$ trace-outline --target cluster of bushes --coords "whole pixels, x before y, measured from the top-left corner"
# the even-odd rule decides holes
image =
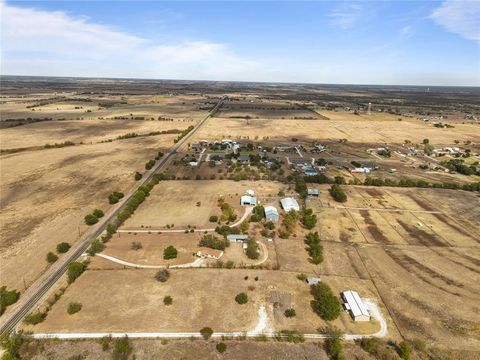
[[[297,331],[293,330],[282,330],[275,334],[274,340],[281,342],[302,343],[306,340],[302,334]]]
[[[137,181],[139,181],[143,176],[140,172],[136,171],[134,175],[134,179]]]
[[[341,187],[337,184],[333,184],[329,190],[330,195],[334,198],[335,201],[340,202],[346,202],[347,198],[347,196]]]
[[[133,132],[132,133],[128,133],[124,135],[117,136],[116,140],[117,139],[119,140],[126,139],[134,138],[140,135],[136,134],[138,133]]]
[[[385,359],[394,359],[398,358],[397,355],[404,360],[409,360],[414,350],[414,349],[421,353],[426,352],[426,347],[424,342],[420,340],[417,340],[411,343],[407,341],[403,341],[397,344],[392,342],[391,343],[387,343],[377,338],[365,338],[358,341],[358,342],[362,349],[366,351],[370,354],[378,358]]]
[[[194,127],[193,124],[186,129],[182,131],[181,132],[175,140],[174,138],[174,143],[177,143],[191,131],[195,128]]]
[[[253,208],[252,214],[250,218],[250,222],[258,222],[262,220],[265,216],[265,211],[263,206],[262,205],[258,205]]]
[[[343,353],[343,335],[341,331],[335,328],[328,327],[326,333],[328,337],[325,342],[325,349],[331,360],[345,360],[346,358]]]
[[[57,244],[56,249],[57,253],[61,254],[64,253],[68,252],[71,246],[69,243],[65,242],[60,242],[62,243]],[[48,252],[46,256],[46,258],[47,262],[52,263],[56,262],[58,260],[58,256],[54,253],[52,252]]]
[[[82,304],[73,302],[70,302],[67,308],[67,313],[71,315],[76,313],[80,311],[82,308]]]
[[[305,239],[305,243],[308,247],[306,249],[310,257],[310,261],[314,264],[318,265],[319,264],[323,261],[323,247],[320,243],[320,238],[318,232],[314,232],[316,233],[308,233]]]
[[[321,282],[311,286],[311,293],[314,298],[312,305],[314,310],[322,319],[327,320],[335,320],[340,314],[342,308],[340,303],[336,296],[333,293],[331,289],[327,284]]]
[[[178,251],[177,250],[174,246],[171,245],[167,247],[164,250],[163,258],[166,260],[173,259],[177,258]]]
[[[92,213],[85,216],[84,220],[87,225],[93,225],[97,223],[99,218],[103,217],[104,216],[104,212],[103,211],[99,209],[95,209]]]
[[[258,259],[259,256],[258,245],[257,241],[253,238],[252,238],[248,240],[246,251],[246,255],[248,258],[253,260]]]
[[[0,286],[0,315],[2,315],[5,311],[7,307],[15,303],[19,299],[20,295],[20,293],[15,290],[7,290],[6,286],[2,286],[1,288]]]
[[[234,209],[227,203],[225,201],[222,197],[218,201],[218,205],[220,208],[222,212],[222,214],[220,218],[221,221],[226,221],[231,222],[236,220],[237,216],[235,213]]]
[[[150,170],[155,165],[156,161],[152,159],[153,160],[149,160],[145,165],[145,168],[146,170]]]
[[[469,176],[472,175],[480,175],[480,170],[477,170],[477,167],[473,165],[468,166],[464,164],[464,160],[458,159],[451,159],[447,161],[443,161],[439,164],[445,167],[451,171],[455,171],[461,174]]]
[[[210,222],[215,223],[218,221],[218,216],[214,215],[210,216],[209,220]]]
[[[200,240],[199,242],[199,246],[204,247],[206,247],[218,250],[223,250],[227,247],[229,246],[229,241],[225,238],[219,238],[213,235],[209,234],[205,234]]]
[[[116,192],[114,192],[108,196],[109,205],[110,204],[114,204],[118,203],[119,199],[122,199],[124,197],[124,193],[115,191]]]
[[[309,229],[309,230],[314,228],[317,222],[317,216],[314,214],[312,209],[303,209],[301,216],[302,216],[301,219],[302,223],[305,227],[305,228]]]
[[[132,349],[128,336],[123,337],[123,338],[116,340],[112,354],[112,359],[115,360],[127,360],[130,356]]]
[[[48,143],[44,145],[44,148],[48,149],[51,148],[61,148],[69,146],[74,146],[75,144],[74,142],[70,141],[66,141],[62,143],[60,143],[48,144]]]
[[[289,318],[294,317],[296,316],[296,312],[293,308],[289,308],[287,309],[286,309],[284,313],[285,317]]]
[[[24,321],[25,324],[34,325],[36,325],[42,322],[46,319],[47,315],[47,313],[46,311],[42,312],[40,311],[36,311],[38,312],[28,314],[23,321]]]

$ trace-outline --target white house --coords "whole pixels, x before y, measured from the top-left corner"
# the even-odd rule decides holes
[[[279,214],[277,209],[273,206],[267,206],[264,208],[265,212],[265,216],[268,221],[270,221],[277,222],[279,219]]]
[[[287,197],[280,200],[282,208],[287,212],[288,212],[291,210],[299,211],[300,209],[300,207],[298,203],[295,199],[290,197]]]
[[[204,258],[219,259],[223,256],[224,252],[220,250],[213,249],[209,248],[203,247],[198,251],[197,250],[196,256],[201,257],[199,258]]]
[[[370,321],[370,315],[366,306],[356,291],[349,290],[341,293],[342,300],[344,301],[344,307],[350,314],[355,321]]]
[[[247,195],[243,195],[242,197],[241,195],[240,204],[243,205],[251,205],[256,206],[257,204],[257,200],[255,197]]]

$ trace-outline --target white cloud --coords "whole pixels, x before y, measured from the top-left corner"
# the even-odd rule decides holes
[[[360,19],[362,15],[363,11],[363,7],[358,3],[344,3],[334,9],[328,16],[332,18],[331,24],[344,30],[353,27]]]
[[[414,27],[411,25],[407,25],[400,29],[399,35],[401,39],[406,39],[411,37],[414,33]]]
[[[231,51],[226,45],[205,41],[182,40],[176,43],[157,43],[151,40],[129,34],[106,25],[97,24],[84,17],[75,17],[64,12],[39,10],[34,8],[24,8],[0,2],[2,41],[2,74],[44,75],[124,77],[182,78],[197,79],[244,79],[267,68],[263,63],[242,58]]]
[[[480,41],[480,2],[475,0],[447,0],[442,3],[442,5],[435,9],[430,16],[435,22],[444,27],[449,31],[467,39],[472,40]]]

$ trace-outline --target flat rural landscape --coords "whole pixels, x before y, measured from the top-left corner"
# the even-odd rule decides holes
[[[226,358],[246,358],[254,351],[268,359],[280,352],[289,358],[329,359],[329,344],[340,341],[347,359],[399,359],[407,348],[415,359],[476,359],[480,353],[480,193],[480,91],[476,88],[431,88],[428,93],[417,87],[354,87],[248,84],[160,81],[3,77],[1,104],[1,219],[0,266],[2,293],[2,332],[17,334],[19,358],[64,359],[79,353],[79,358],[100,359],[126,345],[139,358],[157,358],[158,352],[169,351],[163,358],[216,359],[215,352]]]

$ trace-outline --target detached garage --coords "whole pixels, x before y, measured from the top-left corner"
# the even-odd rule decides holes
[[[279,219],[279,215],[278,211],[275,207],[271,206],[267,206],[264,208],[265,214],[265,218],[266,216],[267,221],[277,222]]]
[[[247,195],[245,195],[241,197],[240,202],[241,205],[251,205],[256,206],[257,204],[257,200],[255,197]]]
[[[370,315],[366,306],[356,291],[349,290],[341,293],[342,300],[344,301],[344,307],[350,314],[355,321],[370,321]]]

